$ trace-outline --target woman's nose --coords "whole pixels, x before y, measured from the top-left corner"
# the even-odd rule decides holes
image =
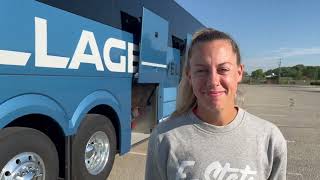
[[[208,82],[207,80],[208,85],[213,86],[219,86],[220,84],[220,78],[218,73],[214,71],[212,71],[209,73]]]

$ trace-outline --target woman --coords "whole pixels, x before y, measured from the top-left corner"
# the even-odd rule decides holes
[[[176,110],[166,122],[162,123],[155,129],[150,137],[146,168],[146,180],[167,180],[190,179],[207,180],[211,179],[224,180],[243,180],[286,179],[287,151],[286,142],[280,131],[276,126],[249,113],[235,105],[235,101],[238,83],[242,80],[243,66],[241,62],[239,48],[233,39],[225,33],[208,28],[195,33],[189,51],[179,89]]]

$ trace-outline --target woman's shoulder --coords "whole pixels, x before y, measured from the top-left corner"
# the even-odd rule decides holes
[[[159,123],[155,128],[153,131],[153,136],[157,136],[162,135],[160,136],[172,134],[178,131],[180,131],[192,124],[191,120],[190,122],[189,112],[187,112],[177,116],[172,116],[172,115],[167,118]]]
[[[244,114],[245,121],[249,126],[253,126],[259,129],[259,127],[262,128],[267,129],[265,128],[273,129],[278,127],[272,122],[268,120],[266,120],[245,110],[244,109],[245,115]]]
[[[163,133],[167,133],[178,129],[187,124],[190,124],[189,119],[189,112],[187,112],[181,115],[176,116],[172,116],[172,115],[160,122],[156,127],[157,132],[162,134]]]
[[[262,118],[245,111],[245,121],[248,127],[252,128],[250,129],[254,129],[259,133],[264,133],[268,136],[270,140],[275,139],[276,139],[279,141],[285,141],[285,139],[283,135],[278,126],[269,120],[266,120]]]

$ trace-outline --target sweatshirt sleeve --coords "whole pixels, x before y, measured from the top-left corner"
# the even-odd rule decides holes
[[[268,179],[271,180],[286,180],[287,162],[287,144],[285,139],[282,134],[278,128],[275,128],[273,132],[274,132],[272,138],[274,143],[272,159],[272,167],[270,175]]]
[[[145,180],[165,180],[165,172],[163,172],[163,168],[160,167],[159,159],[158,155],[159,142],[157,130],[155,129],[151,135],[149,139],[147,156],[145,172]]]

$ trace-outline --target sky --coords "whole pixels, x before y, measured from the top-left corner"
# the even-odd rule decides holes
[[[175,1],[206,26],[225,32],[231,35],[240,46],[242,61],[245,66],[245,70],[250,73],[252,71],[260,68],[265,70],[277,68],[281,58],[281,66],[293,66],[297,64],[320,66],[320,0],[177,0]]]

